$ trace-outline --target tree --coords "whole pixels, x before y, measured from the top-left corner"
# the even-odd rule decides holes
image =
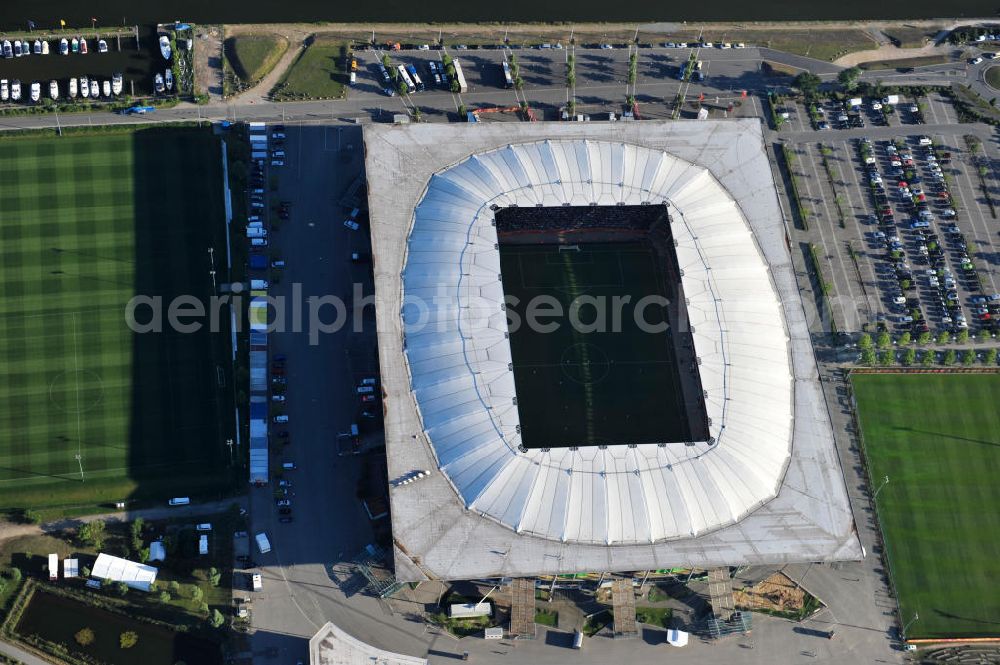
[[[129,588],[127,584],[123,582],[117,582],[115,585],[115,589],[119,596],[125,596],[128,592]]]
[[[168,585],[169,591],[173,594],[179,594],[181,589],[180,584],[176,581],[170,581]]]
[[[91,546],[96,549],[103,549],[106,536],[106,526],[104,522],[98,519],[86,523],[79,528],[78,533],[78,537],[83,544]]]
[[[198,604],[198,612],[201,614],[208,614],[209,610],[209,607],[207,603],[203,602],[202,602]]]
[[[140,547],[137,553],[138,558],[141,563],[145,563],[149,560],[150,554],[150,547]]]
[[[863,350],[871,349],[873,345],[872,336],[868,333],[863,333],[859,338],[858,343],[858,347]]]
[[[215,567],[211,567],[208,574],[209,580],[212,586],[216,588],[219,584],[221,579],[221,574],[219,570]]]
[[[884,366],[890,365],[894,363],[894,351],[884,350],[877,353],[877,360],[879,365]]]
[[[974,364],[976,360],[976,352],[972,349],[968,349],[963,353],[962,360],[962,364],[965,366],[970,366]]]
[[[931,339],[931,334],[927,331],[923,331],[918,336],[918,343],[925,344],[929,343]]]
[[[819,76],[807,71],[803,71],[793,80],[793,86],[799,89],[803,95],[809,97],[815,95],[821,82]]]
[[[902,357],[902,363],[905,365],[910,366],[914,364],[916,360],[916,350],[911,347],[905,350]]]
[[[120,648],[124,649],[128,649],[134,646],[138,641],[139,636],[135,631],[125,631],[120,634]]]
[[[966,343],[969,338],[969,334],[968,329],[964,328],[960,329],[956,335],[956,341],[959,343]]]
[[[977,336],[978,340],[982,342],[988,341],[991,337],[991,334],[989,330],[985,328],[979,330]]]
[[[159,594],[159,601],[165,604],[171,601],[172,597],[170,593],[166,591],[164,591]]]
[[[997,362],[997,349],[991,348],[986,351],[983,358],[983,364],[991,366],[995,366]]]
[[[876,355],[874,350],[870,348],[863,350],[861,354],[861,363],[868,366],[874,366],[876,363]]]
[[[450,87],[451,92],[456,93],[461,93],[461,87],[459,81],[454,76],[451,80]]]
[[[405,96],[408,94],[409,90],[404,80],[400,79],[397,83],[397,90],[400,96]]]
[[[838,76],[838,80],[846,91],[850,92],[856,89],[858,85],[858,80],[862,73],[861,69],[857,67],[851,67],[840,72]]]
[[[883,350],[890,348],[892,343],[891,338],[888,332],[884,331],[878,335],[876,344],[878,349]]]
[[[912,340],[910,332],[906,331],[900,335],[898,342],[900,346],[907,346],[911,344]]]
[[[87,646],[93,643],[95,639],[94,631],[90,627],[85,627],[75,633],[74,638],[76,642],[82,646]]]
[[[388,70],[394,69],[392,67],[391,59],[388,53],[383,53],[381,61],[384,67]]]
[[[949,349],[944,352],[942,357],[941,364],[946,365],[951,365],[955,364],[956,360],[956,353],[954,349]]]
[[[89,578],[91,575],[91,570],[88,566],[84,566],[81,571],[84,578]]]
[[[20,582],[22,578],[22,572],[19,567],[13,566],[8,570],[8,575],[15,584]]]
[[[943,331],[938,334],[936,342],[939,344],[948,344],[951,340],[951,333],[947,331]]]
[[[191,594],[191,599],[196,602],[201,600],[203,597],[203,592],[201,588],[193,584]]]
[[[931,350],[925,350],[921,358],[921,364],[926,367],[932,366],[934,362],[935,356],[935,351]]]
[[[218,628],[222,626],[225,621],[224,617],[218,609],[213,609],[211,612],[208,620],[210,625],[214,628]]]

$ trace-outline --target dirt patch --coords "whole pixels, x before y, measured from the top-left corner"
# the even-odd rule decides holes
[[[197,27],[195,37],[194,62],[195,74],[195,94],[208,94],[213,101],[221,100],[222,94],[223,68],[222,55],[222,30],[220,26],[205,25]]]
[[[783,573],[777,572],[752,587],[734,591],[734,598],[736,607],[754,610],[760,610],[785,613],[797,613],[805,609],[810,595]]]

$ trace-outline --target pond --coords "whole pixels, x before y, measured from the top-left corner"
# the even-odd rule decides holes
[[[65,645],[71,653],[78,653],[111,665],[173,665],[180,661],[190,665],[219,665],[222,661],[219,645],[211,641],[171,630],[162,626],[149,624],[72,599],[36,590],[16,627],[16,632],[23,636],[35,635],[48,641]],[[133,631],[138,634],[138,641],[133,647],[125,649],[120,648],[119,635],[126,631]],[[90,628],[94,634],[94,640],[89,646],[80,646],[73,636],[83,628]]]

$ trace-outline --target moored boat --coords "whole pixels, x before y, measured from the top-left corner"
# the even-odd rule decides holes
[[[21,41],[16,39],[13,43],[13,51],[14,57],[21,57],[22,54],[21,49]]]
[[[3,56],[6,58],[12,58],[13,56],[12,43],[8,40],[4,40],[2,43]]]
[[[78,93],[77,79],[72,77],[69,80],[69,87],[68,85],[69,93],[70,98],[76,98]]]
[[[173,89],[174,79],[172,72],[172,70],[168,69],[165,72],[165,86],[167,91],[171,91]]]
[[[50,48],[48,42],[49,41],[42,41],[41,44],[41,54],[44,55],[48,55],[50,52]]]
[[[20,101],[22,94],[20,80],[14,79],[11,84],[10,96],[12,101]]]
[[[8,101],[9,97],[9,87],[7,79],[0,79],[0,101]]]
[[[51,80],[49,87],[49,93],[50,97],[54,100],[58,99],[59,93],[58,82],[55,80]]]
[[[85,38],[81,38],[79,44],[80,54],[88,54],[88,46],[87,42]]]
[[[107,97],[111,97],[111,82],[105,79],[102,83],[102,92],[103,96]]]
[[[42,54],[42,44],[41,40],[37,39],[33,42],[33,54]]]
[[[78,38],[74,37],[70,43],[70,50],[74,53],[79,53],[79,42]]]
[[[32,82],[30,90],[31,100],[33,102],[39,102],[41,95],[41,86],[39,82]]]
[[[165,60],[169,60],[171,56],[171,49],[170,42],[169,38],[165,35],[161,35],[159,38],[159,45],[161,54]]]
[[[123,88],[123,76],[120,72],[113,75],[112,84],[112,90],[115,95],[121,95]]]
[[[84,98],[89,97],[89,85],[87,77],[79,77],[80,95]]]
[[[98,53],[108,53],[108,47],[107,42],[103,39],[98,39]]]
[[[65,38],[61,38],[59,44],[59,53],[62,55],[67,55],[69,51],[69,43]]]
[[[100,95],[100,87],[99,82],[95,79],[90,80],[90,94],[91,98],[98,98]]]
[[[155,92],[160,93],[164,92],[164,80],[161,74],[157,73],[154,78],[154,86]]]

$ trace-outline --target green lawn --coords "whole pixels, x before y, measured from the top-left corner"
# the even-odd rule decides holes
[[[347,43],[340,39],[316,37],[289,68],[282,79],[271,92],[271,96],[277,100],[311,99],[320,98],[324,99],[341,98],[345,95],[349,74],[344,66],[344,60],[348,52]]]
[[[225,55],[236,74],[245,82],[252,84],[258,81],[271,71],[288,48],[288,40],[279,35],[240,35],[229,38],[225,41]]]
[[[1000,636],[1000,599],[995,586],[1000,573],[1000,485],[997,481],[1000,469],[1000,375],[871,375],[859,374],[852,377],[872,480],[876,488],[887,474],[891,478],[876,499],[903,621],[920,614],[907,633],[908,638]]]
[[[1000,90],[1000,66],[992,66],[985,71],[985,80],[990,87],[995,89]]]
[[[0,412],[0,508],[158,498],[187,493],[209,493],[229,484],[225,439],[230,436],[232,405],[218,385],[228,385],[228,314],[220,334],[170,332],[165,307],[176,295],[189,294],[205,302],[210,291],[208,246],[217,247],[216,262],[225,256],[219,141],[206,128],[108,133],[59,138],[35,136],[3,140],[0,168],[0,399],[9,406]],[[134,334],[126,324],[126,304],[135,294],[162,298],[164,312],[162,333]]]

